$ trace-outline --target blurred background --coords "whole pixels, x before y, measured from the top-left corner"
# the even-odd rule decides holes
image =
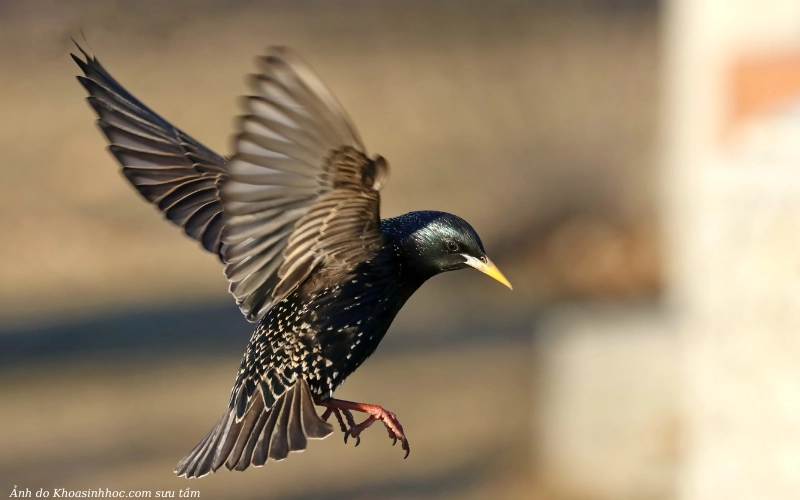
[[[800,244],[800,5],[794,0],[333,1],[171,0],[3,0],[0,4],[0,173],[0,465],[0,495],[19,489],[198,490],[202,498],[351,499],[371,498],[615,500],[800,498]],[[429,282],[409,301],[375,355],[337,393],[337,397],[380,404],[399,414],[414,451],[406,462],[377,427],[366,432],[357,451],[335,435],[286,460],[241,474],[224,471],[194,482],[174,478],[172,466],[202,438],[224,409],[240,358],[252,331],[229,296],[219,263],[166,222],[125,183],[96,126],[68,54],[82,31],[103,64],[127,89],[170,121],[221,154],[228,154],[237,96],[245,92],[244,78],[267,45],[290,45],[302,53],[348,109],[369,149],[391,161],[391,180],[382,192],[384,217],[426,208],[458,213],[479,230],[488,252],[516,287],[513,293],[475,272],[448,273]]]

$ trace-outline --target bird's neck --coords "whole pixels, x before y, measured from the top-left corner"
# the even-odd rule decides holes
[[[427,280],[441,272],[424,259],[419,250],[418,242],[413,231],[409,229],[407,222],[401,217],[381,220],[381,225],[388,244],[383,248],[390,253],[398,268],[403,288],[408,290],[409,296]]]

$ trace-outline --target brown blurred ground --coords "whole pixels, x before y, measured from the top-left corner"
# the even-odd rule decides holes
[[[539,313],[561,300],[652,298],[659,290],[659,262],[654,213],[654,137],[657,67],[656,8],[649,2],[392,2],[343,1],[335,2],[166,2],[6,1],[0,4],[0,99],[0,235],[0,337],[5,338],[7,368],[0,373],[0,494],[10,485],[174,489],[186,484],[171,477],[171,466],[202,437],[221,410],[250,327],[236,315],[217,262],[163,221],[129,190],[106,151],[67,55],[81,28],[106,68],[144,102],[218,152],[227,154],[233,116],[254,56],[271,43],[296,47],[332,87],[354,119],[369,149],[388,158],[394,170],[383,196],[384,217],[416,209],[438,209],[460,214],[478,229],[489,252],[515,286],[512,294],[474,273],[456,273],[433,280],[414,297],[398,318],[387,345],[343,389],[340,396],[383,404],[399,414],[415,449],[405,463],[379,430],[368,432],[357,452],[333,437],[282,463],[244,474],[222,474],[189,484],[208,498],[519,498],[534,498],[538,488],[532,456],[533,356],[530,335]],[[177,307],[184,313],[163,326],[164,312]]]

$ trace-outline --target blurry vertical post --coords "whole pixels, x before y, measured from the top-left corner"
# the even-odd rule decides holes
[[[682,386],[684,393],[683,449],[684,453],[678,496],[681,500],[748,500],[759,498],[790,500],[800,498],[800,277],[798,255],[800,247],[800,105],[800,4],[795,0],[701,2],[694,0],[673,0],[666,3],[665,97],[663,102],[664,202],[669,278],[668,300],[679,330],[684,356]]]

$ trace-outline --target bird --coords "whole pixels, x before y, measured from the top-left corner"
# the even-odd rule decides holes
[[[207,435],[175,466],[174,473],[187,478],[202,477],[224,467],[238,471],[285,459],[290,452],[304,451],[310,440],[324,438],[334,433],[333,416],[344,434],[358,445],[363,431],[380,421],[395,445],[399,440],[406,459],[411,447],[396,414],[377,405],[334,399],[334,391],[373,354],[399,311],[417,289],[436,274],[472,267],[511,288],[510,283],[487,256],[481,239],[471,225],[458,216],[438,211],[417,211],[390,218],[380,218],[380,191],[387,181],[390,164],[380,155],[369,156],[353,123],[338,100],[306,62],[289,47],[272,47],[256,59],[257,72],[247,77],[250,94],[241,98],[242,114],[237,118],[232,157],[220,156],[160,116],[126,90],[94,57],[76,42],[77,53],[70,54],[83,74],[77,77],[97,118],[96,122],[128,183],[169,221],[221,261],[231,294],[248,321],[257,323],[238,370],[227,407]],[[365,413],[365,419],[357,424],[352,412]]]

